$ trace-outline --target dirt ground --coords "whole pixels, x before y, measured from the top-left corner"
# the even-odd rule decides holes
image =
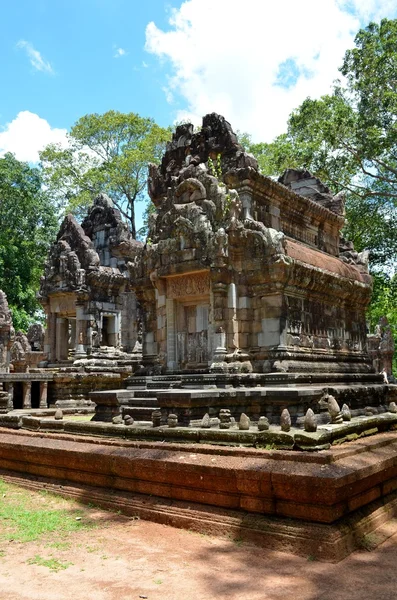
[[[80,519],[95,523],[94,527],[60,535],[53,533],[32,542],[2,541],[0,547],[0,600],[212,600],[274,600],[292,598],[296,600],[397,600],[397,522],[392,524],[395,534],[375,550],[357,552],[338,564],[321,563],[305,558],[190,532],[126,517],[94,508],[83,507]],[[56,506],[64,500],[51,499],[51,504]],[[76,510],[76,504],[68,503],[70,511]],[[37,502],[50,502],[40,497],[37,493]]]

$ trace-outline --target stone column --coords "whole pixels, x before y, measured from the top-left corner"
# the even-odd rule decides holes
[[[60,361],[67,360],[68,354],[68,322],[66,318],[57,317],[56,322],[56,360]]]
[[[13,404],[14,392],[14,386],[12,382],[9,382],[7,386],[8,397],[7,408],[9,410],[13,410],[14,406]]]
[[[167,331],[166,335],[167,347],[167,370],[174,370],[177,368],[176,355],[176,333],[175,312],[174,299],[166,299],[166,323]]]
[[[213,296],[213,338],[211,346],[213,349],[213,353],[212,362],[210,366],[210,371],[215,372],[219,371],[223,372],[227,371],[227,363],[225,362],[227,351],[226,343],[225,320],[228,311],[227,304],[228,285],[224,283],[218,282],[213,284],[212,288]]]
[[[31,383],[32,382],[28,381],[27,382],[23,382],[23,409],[31,409]]]
[[[70,327],[70,345],[71,349],[74,349],[76,345],[76,320],[74,319],[69,319]]]
[[[76,339],[75,354],[75,358],[82,358],[86,356],[86,352],[85,348],[84,341],[86,337],[86,326],[87,322],[84,318],[84,307],[76,305]]]
[[[48,407],[47,406],[47,402],[48,382],[46,381],[41,381],[40,384],[40,401],[39,408],[43,409]]]

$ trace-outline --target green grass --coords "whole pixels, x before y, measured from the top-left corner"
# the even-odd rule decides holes
[[[66,569],[74,563],[68,562],[63,562],[56,559],[52,557],[48,558],[44,558],[39,555],[35,555],[35,556],[27,561],[28,564],[33,565],[43,566],[49,568],[51,571],[56,572]]]
[[[68,507],[64,508],[48,508],[52,501],[51,495],[43,493],[41,502],[37,505],[37,497],[27,491],[6,483],[0,478],[0,540],[13,540],[21,542],[28,542],[36,540],[41,537],[54,532],[61,536],[84,529],[92,528],[94,525],[87,518],[83,519],[85,514],[83,510]]]

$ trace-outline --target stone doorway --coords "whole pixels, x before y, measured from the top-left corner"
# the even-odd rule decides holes
[[[186,370],[204,368],[208,367],[209,355],[208,324],[209,326],[209,304],[193,302],[177,302],[177,309],[176,319],[177,331],[177,363],[180,369]]]
[[[117,340],[116,315],[107,313],[102,315],[102,327],[101,346],[116,347],[117,345]]]
[[[23,386],[22,382],[15,382],[13,385],[13,409],[15,410],[22,409],[23,407]]]

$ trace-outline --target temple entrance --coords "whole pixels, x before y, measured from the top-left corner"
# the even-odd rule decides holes
[[[116,315],[112,314],[104,314],[102,317],[102,333],[101,346],[107,346],[116,347],[117,345]]]
[[[14,410],[18,410],[23,408],[23,383],[21,382],[15,382],[13,385],[13,406]]]
[[[208,337],[209,304],[197,304],[193,302],[177,302],[177,363],[181,369],[195,369],[207,367],[209,358]]]

